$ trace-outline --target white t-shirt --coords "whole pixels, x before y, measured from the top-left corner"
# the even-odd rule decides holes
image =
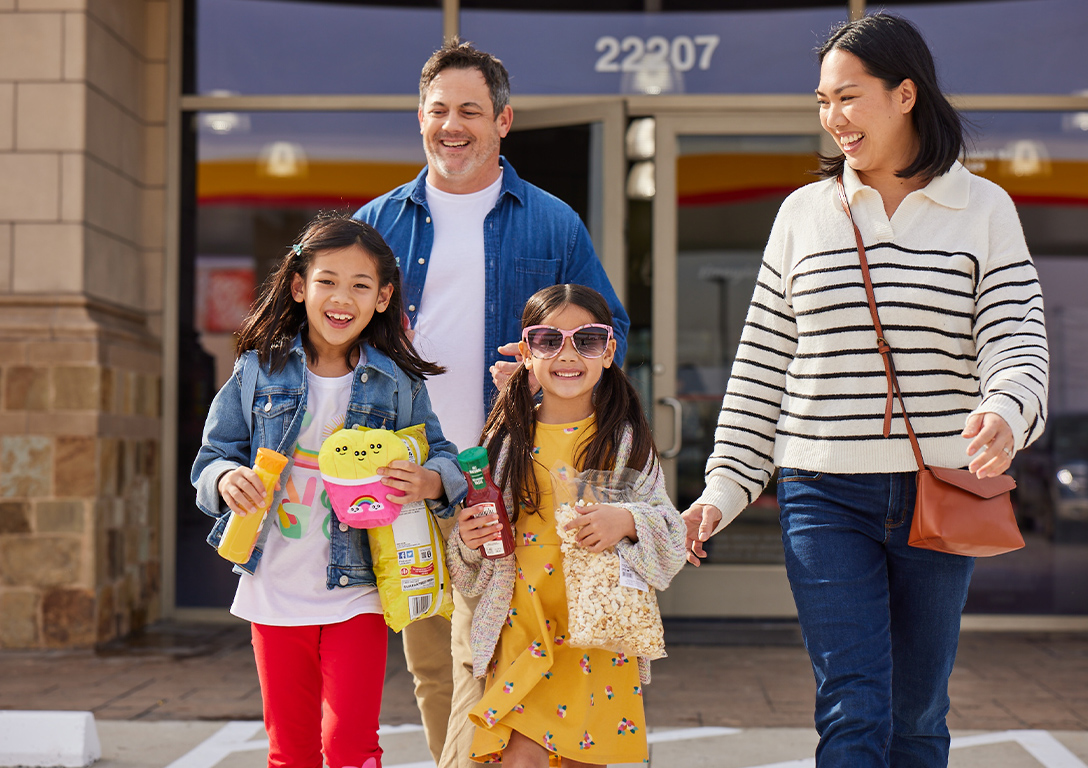
[[[377,587],[326,588],[330,549],[330,525],[333,519],[318,465],[318,453],[324,439],[344,426],[353,374],[332,378],[319,377],[307,370],[308,398],[302,426],[294,451],[292,467],[286,485],[276,496],[264,525],[274,526],[267,538],[261,560],[253,575],[242,575],[231,610],[234,615],[255,623],[279,626],[297,626],[338,623],[364,613],[382,613]]]
[[[441,424],[444,436],[462,449],[476,445],[485,420],[483,393],[485,370],[485,327],[484,312],[485,290],[484,221],[497,202],[501,190],[502,174],[485,190],[467,194],[450,194],[427,184],[426,195],[434,226],[434,240],[415,329],[415,346],[420,355],[447,368],[444,374],[428,379],[427,387],[433,409]]]

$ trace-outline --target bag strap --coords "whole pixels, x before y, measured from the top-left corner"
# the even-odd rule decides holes
[[[243,357],[243,365],[240,396],[243,416],[248,431],[252,436],[252,408],[254,400],[256,383],[259,369],[259,359],[255,352],[252,356],[247,354]]]
[[[395,364],[398,405],[395,423],[397,432],[411,426],[412,408],[412,383],[409,377],[399,366]]]
[[[867,299],[872,320],[877,337],[877,350],[883,360],[888,386],[885,408],[883,431],[884,437],[889,437],[893,410],[893,400],[898,398],[907,432],[919,469],[926,469],[919,444],[908,417],[891,356],[892,349],[886,340],[879,319],[867,258],[860,231],[853,219],[841,174],[835,179],[840,202],[851,223],[855,237]]]

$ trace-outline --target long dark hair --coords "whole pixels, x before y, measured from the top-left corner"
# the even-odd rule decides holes
[[[505,440],[509,445],[507,459],[497,483],[502,490],[511,490],[516,508],[508,511],[515,523],[521,506],[539,515],[540,493],[534,472],[535,398],[530,389],[527,368],[521,365],[498,395],[483,429],[480,441],[486,444],[490,463],[494,467]],[[604,370],[594,392],[596,430],[592,438],[580,447],[574,463],[579,472],[589,469],[613,471],[625,428],[630,425],[634,441],[626,466],[641,472],[652,457],[656,463],[657,453],[637,392],[619,365],[615,363]],[[606,300],[596,290],[582,285],[560,284],[540,290],[529,298],[523,311],[522,328],[543,323],[546,317],[567,306],[577,306],[587,311],[596,323],[612,325],[612,314]]]
[[[376,312],[360,335],[359,342],[366,342],[389,357],[404,371],[419,378],[444,372],[445,368],[421,358],[411,345],[404,324],[400,273],[395,256],[380,234],[370,225],[340,213],[326,212],[320,214],[309,223],[265,282],[258,298],[238,333],[237,355],[251,349],[257,351],[259,359],[274,371],[282,369],[287,360],[294,337],[302,330],[302,342],[309,360],[317,360],[317,353],[306,331],[306,307],[292,298],[292,284],[296,275],[305,280],[316,255],[323,251],[359,246],[372,258],[378,274],[379,287],[394,286],[385,312]],[[351,367],[350,348],[345,362]]]
[[[868,74],[883,81],[887,90],[895,89],[908,77],[914,82],[917,92],[911,115],[918,138],[919,151],[911,164],[897,172],[897,177],[931,179],[948,171],[964,151],[966,144],[964,121],[940,89],[932,54],[919,30],[910,21],[885,13],[877,13],[844,24],[836,29],[817,51],[820,63],[833,50],[842,50],[857,56]],[[816,174],[823,178],[832,178],[842,174],[846,156],[839,154],[832,156],[819,155],[821,168]]]

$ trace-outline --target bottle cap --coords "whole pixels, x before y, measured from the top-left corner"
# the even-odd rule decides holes
[[[481,446],[477,446],[461,451],[458,456],[458,461],[463,471],[469,471],[473,469],[482,469],[488,467],[488,457],[486,449]]]
[[[255,461],[255,466],[275,475],[280,474],[288,462],[288,458],[282,454],[272,450],[263,447],[258,449]]]

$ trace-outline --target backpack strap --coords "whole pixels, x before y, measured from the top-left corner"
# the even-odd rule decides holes
[[[243,417],[248,431],[252,436],[252,412],[257,378],[259,370],[259,357],[255,354],[244,354],[240,398]]]
[[[401,430],[411,426],[412,409],[412,382],[410,378],[400,367],[395,365],[397,388],[397,396],[396,431]]]

